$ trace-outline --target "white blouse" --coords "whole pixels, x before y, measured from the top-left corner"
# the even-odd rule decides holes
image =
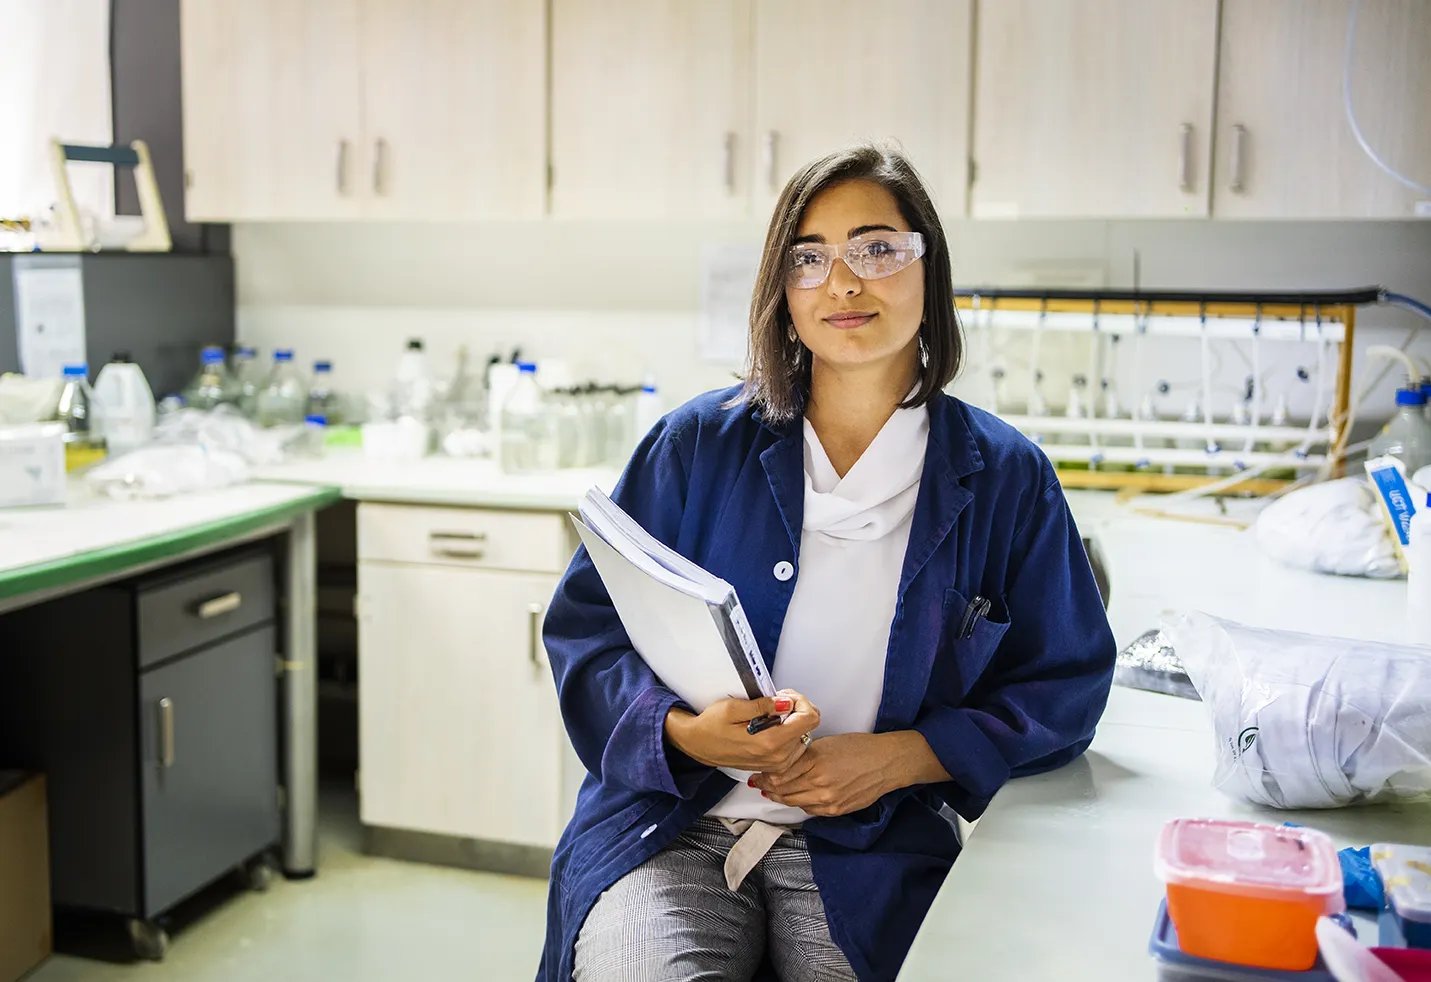
[[[898,588],[929,435],[927,409],[897,409],[843,479],[839,477],[808,420],[804,423],[805,498],[798,576],[783,625],[772,674],[777,687],[799,690],[821,710],[821,724],[812,736],[872,732],[882,696],[885,663]],[[801,809],[777,805],[742,783],[707,813],[714,817],[794,826],[809,816]]]

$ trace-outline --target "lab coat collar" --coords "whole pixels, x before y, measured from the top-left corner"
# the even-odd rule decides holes
[[[930,435],[900,590],[900,597],[952,527],[954,520],[969,500],[970,494],[961,487],[958,480],[983,469],[983,460],[966,418],[963,403],[941,391],[928,404]],[[803,468],[803,416],[781,425],[764,420],[758,407],[752,407],[751,414],[776,440],[759,455],[794,553],[798,557],[803,521],[804,497]]]

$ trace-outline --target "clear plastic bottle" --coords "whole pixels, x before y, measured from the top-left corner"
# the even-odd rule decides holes
[[[663,404],[658,391],[655,378],[647,374],[635,399],[634,418],[634,435],[633,446],[646,436],[663,415]]]
[[[156,407],[152,391],[141,367],[130,360],[128,352],[120,351],[100,371],[94,387],[96,427],[104,438],[108,453],[117,456],[132,451],[149,442],[154,430]]]
[[[501,415],[501,438],[499,459],[502,470],[510,474],[535,473],[555,470],[557,465],[558,445],[553,425],[554,420],[536,380],[536,366],[532,363],[518,363],[519,375],[503,405]]]
[[[64,437],[66,470],[71,471],[103,459],[105,452],[103,439],[96,425],[96,400],[87,380],[87,364],[65,365],[63,371],[63,385],[57,406],[56,419],[66,425],[66,433]]]
[[[257,399],[257,419],[261,426],[294,425],[304,420],[308,394],[307,385],[293,362],[293,353],[291,349],[279,349],[275,351],[273,368]]]
[[[204,410],[210,410],[221,404],[233,404],[238,402],[240,393],[239,384],[226,367],[224,349],[218,346],[207,346],[202,349],[200,369],[183,392],[187,407]]]
[[[306,417],[319,416],[323,418],[325,425],[337,425],[343,422],[341,396],[334,387],[331,362],[326,360],[315,361],[312,380],[309,385],[306,407]]]
[[[563,469],[579,467],[583,459],[584,425],[579,391],[573,387],[551,391],[548,395],[548,404],[552,409],[555,418],[558,449],[557,466]]]
[[[625,466],[634,447],[634,398],[639,389],[632,387],[622,387],[613,385],[605,388],[606,400],[606,455],[602,463],[609,467],[620,469]]]
[[[423,422],[429,421],[434,399],[434,384],[427,362],[423,341],[413,337],[407,342],[407,346],[399,362],[393,385],[393,398],[394,412],[398,418],[408,417]]]
[[[256,349],[251,346],[241,346],[235,351],[234,362],[234,374],[239,394],[236,404],[242,414],[247,418],[252,419],[256,418],[258,397],[266,381],[263,368],[257,357]]]
[[[1427,400],[1417,385],[1397,390],[1396,396],[1397,412],[1385,430],[1372,441],[1368,449],[1368,458],[1390,455],[1402,460],[1407,478],[1431,461],[1431,424],[1426,417]]]

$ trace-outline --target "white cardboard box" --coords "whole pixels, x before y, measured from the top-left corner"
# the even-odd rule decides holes
[[[65,501],[66,483],[64,440],[66,429],[63,423],[38,423],[0,427],[0,507],[61,504]]]

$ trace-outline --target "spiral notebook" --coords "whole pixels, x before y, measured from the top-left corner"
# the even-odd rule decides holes
[[[698,712],[720,699],[774,697],[776,690],[733,586],[660,543],[601,491],[594,488],[586,494],[572,520],[614,604],[635,650],[666,686]]]

